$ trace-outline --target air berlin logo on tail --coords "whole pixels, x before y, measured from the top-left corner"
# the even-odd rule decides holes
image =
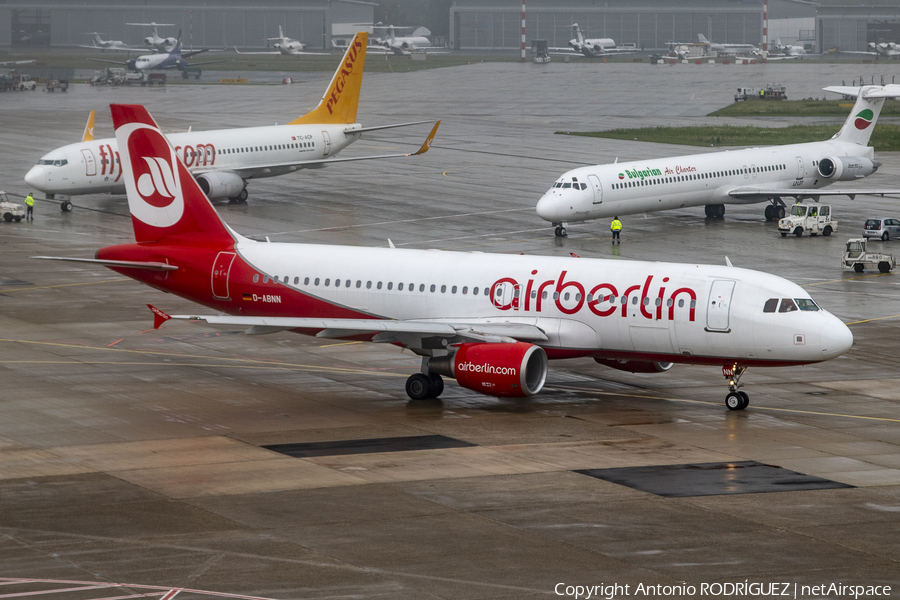
[[[177,171],[178,163],[174,151],[158,130],[143,124],[135,123],[124,126],[128,129],[124,160],[129,161],[133,176],[125,181],[129,199],[129,208],[134,217],[149,225],[162,228],[174,225],[180,220],[184,211],[184,200]]]
[[[874,115],[873,111],[869,109],[865,109],[856,115],[854,123],[855,127],[859,130],[863,130],[869,127],[872,123]]]

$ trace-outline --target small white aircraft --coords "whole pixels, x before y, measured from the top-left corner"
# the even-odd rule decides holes
[[[117,40],[103,40],[99,32],[92,32],[85,35],[93,35],[92,43],[89,45],[80,45],[78,47],[102,50],[119,51],[145,51],[145,48],[132,48],[127,46],[123,41]]]
[[[174,24],[170,24],[150,22],[151,23],[126,23],[126,25],[133,26],[152,27],[153,33],[142,40],[149,48],[161,52],[168,52],[174,47],[178,40],[171,37],[160,37],[158,33],[158,27],[165,26],[174,26]]]
[[[102,265],[131,278],[205,306],[220,314],[169,315],[151,305],[155,327],[172,318],[243,327],[252,335],[289,331],[329,339],[347,339],[399,345],[422,357],[421,371],[408,377],[405,390],[412,400],[438,397],[444,389],[443,376],[455,378],[459,386],[494,397],[529,397],[542,391],[548,372],[548,359],[588,357],[605,366],[630,372],[665,373],[676,362],[720,367],[729,384],[725,404],[731,411],[747,408],[750,399],[739,381],[747,367],[795,366],[829,360],[846,352],[854,342],[851,331],[836,317],[819,307],[802,287],[772,274],[727,266],[285,243],[256,242],[240,235],[224,223],[143,105],[113,105],[112,111],[136,242],[100,248],[94,258],[35,257]]]
[[[900,96],[900,84],[882,86],[845,87],[839,86],[826,87],[826,91],[858,97],[855,105],[840,131],[827,141],[756,148],[582,167],[570,171],[561,176],[538,202],[536,210],[540,217],[553,223],[557,237],[565,237],[567,222],[705,205],[707,217],[724,217],[725,204],[771,203],[765,209],[766,221],[784,217],[784,197],[819,199],[828,195],[900,195],[900,189],[867,190],[855,189],[823,189],[837,181],[854,181],[874,173],[880,165],[874,158],[874,149],[867,145],[885,99]]]
[[[778,52],[780,52],[784,55],[790,57],[797,57],[809,55],[809,54],[803,45],[796,45],[782,44],[780,38],[776,38],[776,42],[773,48]]]
[[[618,47],[612,38],[585,38],[583,31],[577,23],[573,23],[572,27],[574,38],[568,41],[569,48],[550,48],[551,54],[582,56],[588,58],[596,58],[612,56],[620,54],[634,53],[638,50],[634,45]]]
[[[892,42],[883,42],[879,43],[871,42],[866,45],[871,50],[867,51],[841,51],[842,54],[860,54],[872,56],[876,56],[890,58],[900,58],[900,44]]]
[[[435,125],[422,147],[416,152],[347,158],[333,158],[342,150],[358,139],[363,132],[434,122],[429,121],[370,127],[364,127],[356,122],[357,110],[365,61],[367,34],[362,32],[353,39],[316,109],[284,125],[172,133],[169,137],[188,169],[199,180],[209,198],[229,198],[235,201],[246,201],[248,180],[282,175],[306,168],[315,168],[338,162],[419,155],[427,151],[438,127]],[[27,184],[52,198],[57,194],[73,195],[126,192],[118,146],[114,138],[85,140],[58,148],[44,155],[24,176]],[[71,203],[65,199],[61,204],[62,210],[71,210]]]
[[[711,42],[702,34],[697,34],[699,42],[702,44],[707,44],[710,50],[714,51],[720,54],[734,55],[741,54],[751,54],[757,52],[758,48],[752,44],[726,43],[717,43]]]
[[[180,29],[174,45],[166,52],[156,52],[131,58],[124,62],[92,58],[87,60],[112,64],[123,65],[131,71],[145,72],[153,70],[161,70],[176,69],[182,71],[191,66],[198,66],[228,61],[226,59],[189,64],[186,59],[208,51],[208,49],[204,49],[187,52],[182,52],[182,32]]]
[[[395,29],[413,29],[413,27],[396,27],[392,25],[385,26],[377,23],[372,29],[384,31],[384,35],[378,37],[375,41],[390,52],[397,55],[409,55],[415,52],[440,53],[446,53],[446,51],[441,49],[434,49],[430,40],[424,35],[431,33],[424,27],[415,28],[413,35],[407,36],[395,36]]]
[[[279,25],[279,36],[272,38],[266,38],[270,41],[277,41],[273,45],[277,51],[253,52],[239,52],[235,46],[235,50],[238,54],[255,55],[330,55],[330,53],[316,52],[305,52],[305,44],[297,40],[284,36],[282,26]]]

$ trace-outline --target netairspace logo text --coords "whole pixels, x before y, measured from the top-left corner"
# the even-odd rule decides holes
[[[733,598],[754,597],[793,598],[791,599],[829,597],[853,599],[887,597],[891,596],[891,586],[863,585],[853,585],[834,583],[829,583],[814,585],[802,585],[795,583],[759,583],[748,581],[733,583],[702,583],[697,585],[683,584],[668,585],[656,584],[604,584],[587,586],[558,583],[554,588],[555,595],[579,600],[612,600],[616,598],[643,597],[669,598],[698,597]]]

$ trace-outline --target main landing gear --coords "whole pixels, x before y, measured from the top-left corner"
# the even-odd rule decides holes
[[[767,222],[775,220],[776,221],[785,217],[786,209],[784,204],[780,197],[776,197],[771,200],[772,204],[766,206],[764,213]]]
[[[554,231],[555,237],[562,238],[568,237],[567,236],[566,222],[552,224],[556,226]]]
[[[711,204],[705,206],[705,211],[706,217],[713,218],[723,218],[725,214],[725,204]]]
[[[229,197],[229,202],[233,204],[236,203],[246,203],[249,194],[245,186],[240,193],[233,197]]]
[[[421,373],[412,374],[407,380],[406,385],[406,391],[409,397],[414,400],[419,400],[431,398],[437,398],[444,391],[444,383],[442,377],[437,374],[426,375]]]
[[[729,392],[726,396],[725,403],[729,410],[744,410],[749,404],[749,395],[745,392],[739,390],[740,385],[739,381],[746,368],[735,364],[733,366],[723,366],[723,375],[728,378]]]

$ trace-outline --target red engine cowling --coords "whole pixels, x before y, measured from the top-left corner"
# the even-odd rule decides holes
[[[471,343],[461,344],[452,358],[450,375],[454,377],[461,386],[483,394],[501,397],[527,397],[537,394],[543,387],[548,371],[548,360],[545,351],[539,346],[522,342],[513,343]]]
[[[659,373],[667,371],[674,365],[670,362],[656,362],[628,360],[619,360],[598,358],[594,357],[595,362],[615,369],[635,373]]]

